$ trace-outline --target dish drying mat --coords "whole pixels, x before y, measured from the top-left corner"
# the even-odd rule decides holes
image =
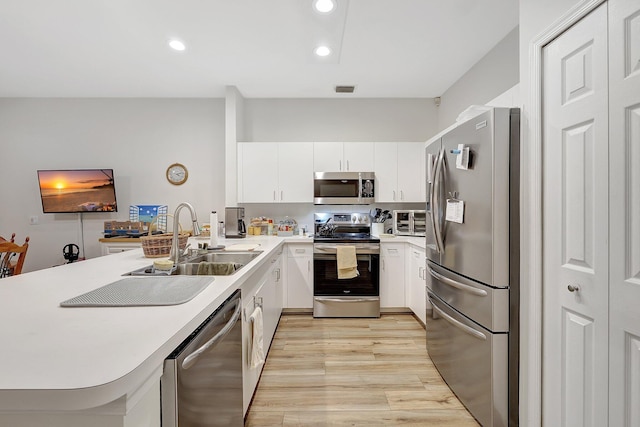
[[[156,278],[125,278],[59,303],[63,307],[113,307],[136,306],[156,306],[177,305],[185,303],[192,299],[206,288],[214,279],[210,277],[180,276],[176,277]]]

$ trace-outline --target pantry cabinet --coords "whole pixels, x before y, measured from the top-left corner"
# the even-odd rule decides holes
[[[313,143],[262,143],[238,143],[238,202],[251,203],[311,203],[313,199],[313,177],[311,172],[313,167]]]
[[[316,172],[367,172],[374,171],[374,144],[369,142],[315,142],[313,145],[313,170]]]
[[[422,143],[410,142],[379,142],[374,144],[374,170],[376,174],[376,202],[426,202],[426,189],[424,147]]]
[[[382,242],[380,248],[381,253],[380,268],[380,304],[382,308],[401,307],[406,307],[405,294],[405,243],[390,243]]]

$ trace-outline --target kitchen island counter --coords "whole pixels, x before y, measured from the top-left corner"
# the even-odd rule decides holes
[[[260,268],[272,253],[284,244],[285,238],[258,236],[244,239],[222,239],[220,243],[229,246],[236,243],[259,243],[262,254],[231,276],[216,276],[206,289],[189,302],[173,306],[61,308],[59,303],[123,278],[122,274],[152,264],[154,259],[144,257],[142,248],[2,279],[0,286],[0,337],[3,347],[0,363],[0,424],[4,425],[17,414],[32,413],[46,414],[75,411],[107,413],[126,413],[154,384],[158,385],[164,359],[226,299]],[[28,425],[55,425],[35,422]],[[198,241],[192,240],[192,248]]]

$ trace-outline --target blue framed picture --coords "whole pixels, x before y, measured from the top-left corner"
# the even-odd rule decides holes
[[[130,216],[130,221],[140,221],[146,223],[146,227],[156,218],[158,218],[156,222],[157,224],[157,230],[167,232],[167,221],[168,205],[131,205],[129,210]],[[148,231],[147,227],[144,231]],[[159,217],[158,215],[163,215]]]

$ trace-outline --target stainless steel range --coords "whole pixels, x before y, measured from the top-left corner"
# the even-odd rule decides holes
[[[370,231],[371,224],[369,213],[316,213],[314,217],[315,226],[314,241],[314,300],[313,313],[314,317],[380,317],[379,281],[380,247],[380,239],[371,236]],[[340,246],[355,246],[358,276],[352,278],[344,279],[338,277],[337,253]]]

